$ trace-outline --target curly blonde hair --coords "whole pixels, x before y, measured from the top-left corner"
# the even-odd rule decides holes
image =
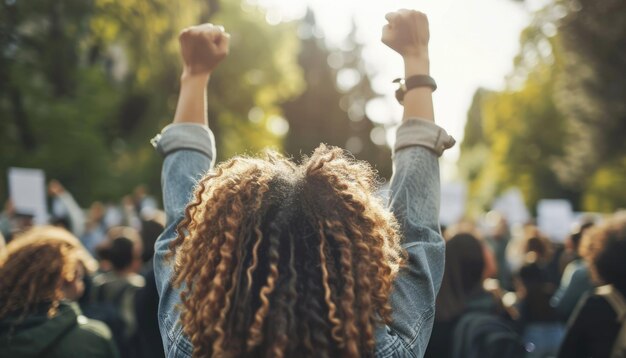
[[[388,300],[394,278],[403,259],[396,220],[374,193],[377,184],[374,172],[367,164],[350,158],[340,149],[322,145],[299,166],[275,153],[268,153],[265,159],[237,157],[222,163],[200,181],[178,227],[178,236],[171,246],[175,255],[174,285],[182,288],[181,323],[194,348],[193,357],[255,357],[262,356],[349,357],[373,356],[375,325],[391,320],[391,309]]]
[[[581,241],[579,249],[580,254],[589,265],[591,275],[594,280],[599,283],[608,283],[617,285],[626,289],[626,211],[619,211],[601,223],[586,230]]]
[[[62,288],[63,282],[71,282],[76,279],[76,275],[79,263],[88,271],[93,271],[97,264],[80,243],[72,234],[63,229],[49,226],[44,226],[31,229],[13,240],[7,245],[6,250],[0,259],[0,320],[11,314],[16,314],[23,318],[41,303],[49,303],[48,317],[54,316],[60,301],[63,297]]]

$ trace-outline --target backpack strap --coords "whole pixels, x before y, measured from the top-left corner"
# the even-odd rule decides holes
[[[616,313],[617,317],[617,321],[623,323],[626,319],[626,301],[619,291],[609,284],[610,285],[601,286],[595,289],[596,294],[606,299]]]
[[[617,321],[621,323],[621,327],[614,343],[610,357],[613,358],[622,358],[626,356],[626,301],[620,292],[611,285],[607,285],[596,288],[596,294],[606,299],[616,313],[617,317]]]

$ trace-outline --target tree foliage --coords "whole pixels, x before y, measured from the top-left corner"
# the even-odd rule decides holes
[[[475,198],[472,209],[486,209],[497,194],[511,186],[521,187],[530,208],[541,198],[567,198],[580,210],[609,211],[626,206],[626,190],[623,186],[625,174],[626,143],[623,139],[626,133],[626,57],[622,44],[626,42],[626,4],[615,0],[583,1],[556,0],[537,13],[529,27],[522,33],[520,54],[515,58],[515,69],[508,79],[508,88],[500,92],[477,91],[469,113],[460,161],[463,176],[470,182],[470,194]]]
[[[626,75],[626,6],[626,2],[619,0],[571,0],[558,2],[557,6],[567,7],[569,11],[560,22],[559,30],[564,61],[564,65],[559,81],[555,97],[560,110],[567,116],[570,132],[566,142],[566,155],[558,167],[558,173],[563,183],[571,187],[581,189],[591,184],[592,178],[589,174],[601,170],[606,171],[606,166],[618,165],[625,162],[620,158],[626,158]]]
[[[474,106],[480,106],[483,129],[480,135],[483,139],[471,145],[466,144],[462,145],[462,156],[460,161],[465,174],[470,181],[470,192],[473,199],[474,208],[487,209],[495,196],[511,186],[519,187],[525,195],[527,202],[533,204],[542,198],[566,197],[575,200],[559,183],[553,169],[554,162],[562,156],[563,151],[561,138],[564,134],[564,119],[557,110],[551,97],[542,95],[551,91],[554,83],[551,73],[551,66],[537,68],[529,74],[522,88],[495,93],[489,93],[475,98]]]
[[[301,95],[283,104],[284,113],[290,125],[289,135],[285,139],[285,151],[296,157],[302,154],[308,154],[322,142],[348,149],[358,159],[369,161],[378,171],[381,176],[387,177],[391,174],[390,151],[384,142],[384,129],[373,124],[366,115],[364,110],[367,102],[379,96],[371,88],[370,78],[361,59],[362,46],[356,39],[356,30],[354,24],[351,32],[339,49],[329,49],[320,37],[321,31],[317,27],[313,13],[309,11],[307,15],[300,24],[301,48],[299,62],[304,71],[306,88]]]
[[[218,134],[218,147],[220,158],[244,151],[256,151],[267,145],[280,147],[281,137],[267,131],[265,123],[271,115],[281,113],[278,104],[297,94],[302,86],[301,72],[297,63],[298,43],[293,22],[274,26],[265,23],[263,11],[249,6],[242,10],[239,2],[193,1],[180,2],[163,0],[44,0],[34,1],[14,0],[0,3],[0,171],[4,173],[9,166],[37,167],[45,170],[48,177],[57,178],[73,191],[83,206],[95,199],[113,199],[127,193],[138,183],[147,183],[155,192],[159,185],[159,160],[148,143],[148,139],[170,120],[176,101],[179,73],[177,34],[185,26],[210,20],[225,23],[232,34],[232,55],[215,74],[210,85],[209,107],[211,126]],[[256,124],[247,120],[250,108],[260,108],[265,114]],[[7,188],[3,174],[0,178],[0,188]]]

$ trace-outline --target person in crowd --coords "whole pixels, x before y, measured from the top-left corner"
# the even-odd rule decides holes
[[[563,358],[592,357],[626,357],[626,298],[626,242],[626,211],[621,211],[585,232],[580,245],[580,253],[589,266],[592,279],[600,286],[592,294],[588,294],[581,300],[568,323],[567,331],[562,343],[558,356]]]
[[[509,291],[513,290],[512,272],[506,257],[506,250],[511,238],[509,227],[505,217],[503,215],[494,212],[493,214],[494,226],[491,233],[485,237],[487,242],[494,254],[497,264],[498,269],[497,273],[497,277],[500,287]]]
[[[108,262],[106,267],[110,267],[110,271],[100,273],[93,278],[91,292],[91,302],[96,305],[110,307],[111,316],[104,321],[119,321],[118,316],[123,323],[122,331],[114,333],[122,357],[129,357],[135,348],[132,343],[135,338],[138,323],[135,313],[135,296],[137,291],[145,285],[145,279],[138,273],[142,265],[141,258],[142,250],[141,239],[138,232],[134,229],[129,227],[116,227],[110,229],[107,240],[99,246],[97,252],[99,257]]]
[[[446,241],[445,269],[441,288],[436,301],[435,320],[432,335],[424,357],[443,358],[454,357],[454,350],[469,351],[471,347],[454,347],[463,344],[463,337],[470,333],[455,330],[460,319],[465,315],[478,313],[490,316],[508,318],[506,313],[499,300],[483,288],[483,280],[489,275],[487,262],[493,260],[491,251],[477,238],[473,234],[460,232],[454,235]],[[520,349],[516,351],[521,354],[524,350]],[[481,356],[488,356],[485,351]],[[509,328],[509,332],[513,333],[513,329]]]
[[[142,217],[140,234],[142,241],[142,249],[143,247],[142,258],[143,266],[141,270],[143,272],[153,269],[154,246],[159,235],[164,231],[165,225],[165,213],[160,210],[156,209],[148,215],[143,215]]]
[[[570,263],[581,259],[580,255],[578,251],[581,238],[584,233],[588,228],[592,227],[595,221],[595,218],[591,216],[584,216],[579,222],[575,224],[569,236],[565,238],[564,245],[564,252],[559,258],[559,267],[561,275],[563,274]]]
[[[586,222],[577,229],[568,239],[566,244],[568,253],[576,253],[574,254],[568,254],[571,258],[565,267],[559,288],[551,299],[551,304],[559,315],[562,321],[566,322],[569,318],[581,297],[587,292],[593,288],[587,264],[579,254],[579,244],[586,230],[593,226],[593,222]]]
[[[375,194],[375,174],[366,163],[356,161],[339,149],[321,145],[300,166],[272,152],[264,158],[234,157],[212,169],[215,154],[214,139],[206,123],[205,91],[211,72],[229,52],[229,35],[220,27],[207,24],[184,29],[179,36],[184,67],[174,122],[152,141],[164,158],[162,178],[167,227],[155,245],[155,276],[160,297],[159,322],[166,354],[171,357],[207,356],[254,357],[303,357],[422,356],[431,333],[436,297],[444,269],[444,243],[439,231],[439,173],[437,157],[455,141],[434,123],[432,100],[433,81],[429,76],[428,44],[429,32],[426,16],[416,11],[402,10],[387,15],[388,24],[384,27],[382,41],[404,57],[406,77],[414,77],[417,87],[402,91],[405,116],[397,134],[393,159],[394,167],[388,209]]]
[[[12,202],[10,199],[7,199],[2,212],[0,212],[0,232],[4,237],[7,242],[10,237],[12,231],[11,224],[11,218],[13,215],[14,210]]]
[[[75,236],[80,237],[84,234],[86,218],[82,209],[74,199],[70,192],[64,188],[62,184],[57,180],[51,180],[48,185],[48,192],[52,199],[52,217],[59,222],[67,222],[67,229],[72,232]]]
[[[531,352],[530,357],[543,357],[556,354],[564,332],[563,325],[559,320],[555,310],[550,304],[550,300],[557,288],[552,279],[553,275],[552,271],[553,253],[552,243],[536,229],[529,229],[525,230],[527,235],[523,244],[525,262],[520,269],[515,280],[517,297],[519,302],[520,324],[522,328],[524,339]]]
[[[121,225],[132,227],[140,231],[141,229],[144,218],[153,216],[157,210],[157,204],[155,199],[147,194],[147,190],[145,185],[139,185],[134,190],[132,194],[127,195],[122,198],[120,207],[122,216],[121,217]]]
[[[71,233],[59,228],[45,226],[34,228],[11,241],[7,246],[7,252],[0,259],[0,357],[117,357],[118,353],[112,340],[111,333],[105,324],[89,319],[82,315],[75,301],[83,294],[82,277],[86,270],[94,270],[96,264],[77,239]]]
[[[134,189],[132,198],[135,208],[136,213],[141,217],[152,216],[154,212],[158,207],[156,199],[150,195],[146,186],[146,185],[141,184]]]
[[[6,247],[6,240],[1,232],[0,233],[0,257],[2,257],[4,255]]]
[[[121,225],[128,226],[140,230],[141,228],[141,219],[139,213],[136,209],[136,207],[132,197],[129,195],[127,195],[122,198],[120,207],[122,216],[122,220]]]
[[[102,202],[96,201],[90,206],[85,227],[85,230],[82,236],[80,236],[81,241],[92,255],[96,256],[96,248],[105,240],[108,226],[105,219],[106,208]]]
[[[34,216],[32,212],[19,211],[15,208],[11,199],[9,198],[5,203],[4,211],[0,215],[0,232],[6,238],[6,242],[10,242],[13,237],[23,233],[33,227],[34,223]]]
[[[145,286],[139,289],[135,296],[135,310],[138,324],[136,340],[137,352],[136,357],[156,358],[165,356],[164,349],[162,344],[156,344],[153,342],[160,342],[161,337],[158,324],[158,307],[159,299],[153,265],[154,245],[159,235],[163,232],[165,223],[165,214],[159,210],[152,212],[152,217],[146,220],[142,220],[142,225],[141,236],[143,244],[143,252],[142,256],[143,266],[141,273],[145,280]]]

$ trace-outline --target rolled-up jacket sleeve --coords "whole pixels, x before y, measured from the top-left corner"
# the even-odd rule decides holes
[[[162,132],[153,138],[151,142],[155,148],[164,158],[161,177],[164,207],[166,212],[168,225],[181,216],[190,198],[198,179],[205,174],[214,164],[216,151],[214,137],[207,125],[187,123],[171,124],[165,127]]]
[[[431,121],[416,118],[407,120],[399,127],[393,157],[394,172],[390,184],[391,195],[389,205],[399,223],[403,240],[402,246],[407,252],[407,263],[401,269],[394,283],[394,287],[390,300],[393,311],[393,321],[390,326],[392,334],[399,336],[406,348],[417,356],[423,356],[431,333],[434,318],[435,300],[443,277],[445,245],[439,227],[440,183],[438,158],[444,150],[454,145],[454,139]]]
[[[156,150],[164,156],[161,177],[163,203],[166,214],[166,228],[155,243],[154,269],[157,288],[159,295],[159,323],[166,352],[173,343],[171,333],[178,319],[176,306],[180,303],[180,292],[172,287],[171,282],[174,269],[174,261],[166,256],[170,251],[169,245],[176,237],[176,227],[183,217],[185,209],[191,198],[198,181],[212,168],[215,159],[215,141],[212,133],[206,125],[184,123],[186,124],[172,124],[164,128],[162,132],[156,136],[151,141]]]
[[[397,131],[394,152],[397,152],[402,149],[414,146],[419,146],[430,150],[440,157],[445,150],[451,148],[455,143],[455,139],[444,130],[433,122],[418,118],[411,118],[404,121]]]

